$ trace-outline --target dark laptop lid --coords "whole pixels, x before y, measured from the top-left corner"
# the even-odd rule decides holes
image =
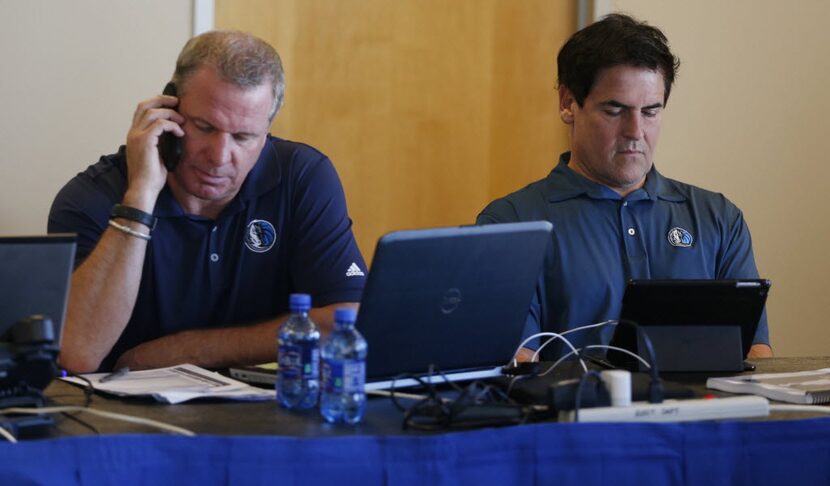
[[[362,299],[356,326],[368,341],[367,381],[371,382],[405,373],[425,374],[431,365],[443,372],[505,365],[510,360],[520,342],[531,299],[541,270],[546,249],[550,242],[552,225],[546,221],[390,232],[379,240]]]
[[[16,322],[36,314],[48,316],[53,322],[56,346],[60,344],[76,245],[75,235],[67,234],[54,234],[43,236],[0,236],[0,341]]]

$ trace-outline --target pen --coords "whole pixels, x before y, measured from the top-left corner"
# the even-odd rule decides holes
[[[126,375],[130,371],[128,367],[123,367],[103,377],[99,381],[99,383],[103,383],[111,381],[122,377]]]

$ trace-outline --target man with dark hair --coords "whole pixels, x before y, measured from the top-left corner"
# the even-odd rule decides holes
[[[287,313],[289,293],[310,293],[316,308],[310,313],[325,333],[332,327],[334,307],[359,303],[365,277],[365,265],[354,239],[340,181],[329,159],[311,147],[270,136],[269,130],[283,100],[284,76],[279,56],[267,42],[241,32],[209,32],[189,40],[178,57],[170,92],[139,103],[127,136],[127,144],[75,177],[57,194],[49,215],[49,232],[77,232],[78,250],[60,357],[61,365],[78,373],[117,367],[144,368],[166,366],[186,362],[212,367],[272,361],[276,358],[276,332]],[[177,140],[163,142],[164,137],[178,137],[180,150],[160,151],[162,145],[175,146]]]
[[[740,210],[723,196],[661,176],[654,166],[653,157],[660,130],[662,117],[679,64],[661,30],[624,15],[612,14],[572,35],[558,54],[560,120],[570,126],[570,152],[561,155],[559,163],[547,177],[488,205],[478,217],[478,224],[548,219],[554,226],[554,237],[527,322],[526,335],[540,331],[560,332],[584,325],[618,318],[625,284],[629,279],[729,279],[758,277],[748,230]],[[772,356],[765,313],[758,327],[749,357]],[[571,336],[578,346],[590,342],[587,332]],[[542,355],[549,358],[562,353],[562,346],[555,346]],[[608,328],[601,331],[601,340],[607,343],[613,330]],[[526,348],[518,356],[524,360],[533,354]]]

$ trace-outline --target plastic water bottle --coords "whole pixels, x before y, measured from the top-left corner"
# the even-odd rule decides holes
[[[338,308],[335,312],[335,329],[322,346],[322,386],[320,410],[325,420],[331,423],[341,423],[356,424],[362,419],[365,409],[366,396],[364,388],[365,382],[365,363],[367,352],[367,342],[354,327],[356,311],[350,308]]]
[[[288,409],[309,409],[317,404],[319,393],[319,348],[320,332],[308,314],[312,301],[308,294],[291,294],[289,301],[291,315],[281,327],[278,334],[278,360],[279,366],[276,383],[277,398],[282,406]]]

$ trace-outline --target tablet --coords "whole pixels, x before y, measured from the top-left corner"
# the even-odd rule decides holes
[[[631,280],[626,287],[619,321],[631,321],[640,326],[651,341],[656,354],[659,371],[743,371],[743,360],[749,351],[763,311],[771,283],[765,279],[737,279],[733,280]],[[642,338],[638,339],[633,326],[618,324],[611,345],[635,351],[647,360],[643,347]],[[632,365],[633,361],[621,354],[609,352],[609,358],[616,364]]]

